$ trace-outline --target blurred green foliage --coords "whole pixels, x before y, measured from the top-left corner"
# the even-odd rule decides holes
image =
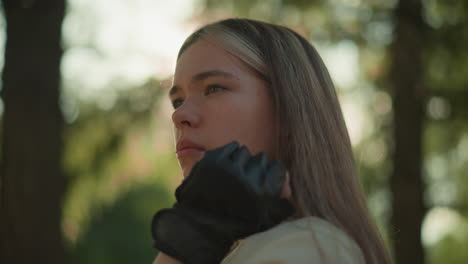
[[[161,208],[172,206],[173,198],[172,194],[174,178],[178,175],[177,164],[174,153],[161,149],[168,144],[167,138],[159,136],[170,128],[157,118],[160,114],[162,89],[159,81],[152,79],[141,86],[122,90],[118,95],[113,106],[108,109],[102,109],[96,103],[84,102],[79,103],[79,115],[67,126],[65,139],[66,145],[64,160],[64,167],[69,180],[69,189],[64,205],[63,227],[65,234],[69,241],[68,247],[74,263],[128,263],[132,262],[149,263],[157,252],[151,247],[150,226],[152,215]],[[157,140],[166,140],[162,144]]]
[[[171,194],[165,187],[157,183],[151,184],[143,184],[135,187],[123,194],[109,207],[104,209],[92,219],[87,230],[74,247],[73,254],[73,263],[111,263],[116,264],[123,263],[151,263],[157,252],[152,246],[152,241],[149,221],[157,210],[171,205],[172,199],[169,199]]]
[[[431,261],[431,263],[440,263],[461,264],[466,263],[466,259],[468,259],[468,251],[461,249],[461,246],[465,246],[468,245],[468,235],[466,225],[463,230],[457,230],[457,232],[461,232],[462,235],[458,234],[450,234],[443,237],[437,244],[429,253],[429,258]]]

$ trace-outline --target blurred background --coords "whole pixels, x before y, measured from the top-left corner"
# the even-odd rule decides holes
[[[182,180],[175,154],[170,117],[172,109],[165,94],[175,65],[176,54],[184,39],[199,26],[227,17],[246,17],[281,24],[292,28],[310,40],[322,56],[337,87],[369,205],[396,263],[464,264],[468,258],[468,89],[468,0],[195,0],[2,0],[0,20],[0,41],[2,76],[0,91],[0,229],[0,263],[151,263],[157,253],[152,247],[149,227],[152,215],[161,208],[172,206],[174,189]]]

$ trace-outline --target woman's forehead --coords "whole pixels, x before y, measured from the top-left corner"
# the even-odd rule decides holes
[[[224,73],[236,76],[238,76],[249,73],[246,65],[237,58],[226,51],[217,45],[205,40],[199,40],[186,49],[177,62],[175,72],[173,78],[173,83],[184,82],[189,80],[202,73],[215,72]]]

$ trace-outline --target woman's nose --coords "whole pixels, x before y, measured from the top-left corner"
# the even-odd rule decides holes
[[[193,102],[187,100],[175,110],[172,115],[172,120],[176,128],[181,128],[185,126],[188,127],[198,127],[198,126],[200,122],[200,118],[199,110]]]

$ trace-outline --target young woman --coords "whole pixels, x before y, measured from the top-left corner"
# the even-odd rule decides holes
[[[169,94],[174,107],[173,118],[178,159],[185,179],[176,191],[177,201],[173,208],[163,209],[156,214],[152,223],[152,232],[156,247],[160,252],[154,263],[160,264],[177,263],[256,263],[390,263],[390,258],[377,229],[369,215],[356,170],[350,141],[335,90],[327,70],[316,50],[302,37],[286,27],[247,19],[227,19],[206,26],[193,33],[185,42],[179,52],[173,85]]]

